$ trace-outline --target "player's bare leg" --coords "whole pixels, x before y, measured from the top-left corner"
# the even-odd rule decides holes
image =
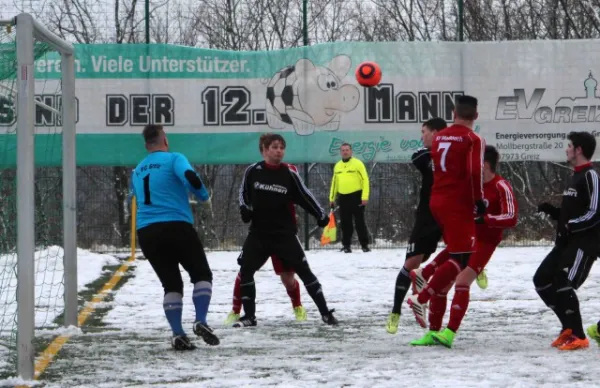
[[[280,276],[281,281],[285,288],[291,301],[295,316],[297,321],[305,321],[307,317],[305,308],[302,306],[300,292],[300,287],[298,282],[295,277],[295,272],[282,272]]]

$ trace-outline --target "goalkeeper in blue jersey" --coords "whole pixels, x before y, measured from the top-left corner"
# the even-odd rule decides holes
[[[212,292],[212,275],[203,246],[193,225],[193,218],[188,198],[188,191],[192,192],[202,203],[210,205],[210,197],[202,181],[183,154],[170,152],[167,137],[161,125],[147,125],[143,131],[143,135],[149,155],[139,163],[133,172],[132,184],[137,206],[137,232],[140,246],[144,255],[148,259],[159,279],[164,290],[163,309],[173,332],[171,343],[175,350],[192,350],[196,347],[188,338],[182,326],[183,284],[179,263],[186,270],[194,287],[192,298],[196,313],[192,331],[210,345],[219,345],[219,340],[208,325],[206,320]]]

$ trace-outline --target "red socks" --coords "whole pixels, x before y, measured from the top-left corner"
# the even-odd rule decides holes
[[[422,304],[427,303],[433,295],[441,294],[457,277],[461,270],[460,266],[454,259],[448,260],[436,270],[434,275],[427,285],[418,296],[418,302]]]
[[[240,273],[237,274],[234,285],[233,300],[233,304],[232,311],[236,314],[240,314],[242,306],[241,293],[240,282],[241,280]],[[291,301],[294,308],[302,305],[301,300],[300,286],[297,280],[295,280],[294,288],[288,289],[286,288],[287,293]]]
[[[233,305],[232,309],[235,314],[240,314],[242,306],[241,293],[240,283],[241,281],[241,276],[239,272],[238,271],[238,275],[236,277],[234,286],[233,299]]]
[[[450,257],[450,255],[447,249],[445,249],[437,255],[434,260],[425,266],[422,271],[422,276],[428,281],[433,275],[437,268],[444,264]]]
[[[290,289],[286,288],[287,293],[291,300],[293,307],[298,307],[302,305],[301,302],[300,289],[299,284],[297,280],[295,280],[294,288]]]
[[[470,286],[456,286],[454,295],[450,311],[450,316],[448,326],[449,329],[456,333],[459,328],[462,321],[467,311],[469,303],[470,297]]]
[[[447,302],[447,294],[436,294],[431,297],[429,307],[429,330],[438,331],[441,329],[442,323],[446,308]]]

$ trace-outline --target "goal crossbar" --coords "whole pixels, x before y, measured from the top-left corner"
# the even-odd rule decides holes
[[[0,24],[14,26],[16,30],[16,46],[17,66],[16,70],[17,130],[17,268],[17,317],[18,321],[17,338],[17,374],[26,381],[36,378],[34,366],[35,354],[34,340],[35,320],[35,182],[35,117],[36,101],[35,97],[34,48],[36,40],[44,42],[61,54],[62,130],[63,234],[64,308],[64,326],[77,326],[76,188],[75,109],[75,81],[74,46],[60,38],[34,19],[30,14],[22,13],[9,21],[1,20]]]

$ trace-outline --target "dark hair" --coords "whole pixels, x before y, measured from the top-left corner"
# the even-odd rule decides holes
[[[352,147],[351,144],[344,142],[346,143],[341,144],[340,148],[341,150],[341,147],[348,146],[352,151]]]
[[[423,123],[423,125],[433,131],[438,131],[446,128],[448,126],[447,125],[446,121],[442,118],[437,117],[429,120]]]
[[[582,154],[587,160],[591,160],[595,151],[596,145],[596,141],[594,136],[588,132],[570,132],[567,138],[572,143],[574,148],[581,148]]]
[[[461,119],[466,120],[475,120],[477,112],[478,101],[475,97],[467,95],[457,96],[455,106],[456,116]]]
[[[146,125],[143,130],[142,134],[147,145],[157,145],[158,141],[164,133],[163,126],[161,125]]]
[[[484,153],[484,162],[488,162],[490,166],[491,171],[495,173],[497,168],[498,160],[499,162],[500,157],[499,153],[495,147],[490,145],[486,145]]]
[[[285,140],[281,135],[272,133],[266,133],[262,135],[261,136],[259,142],[259,149],[261,152],[261,154],[264,149],[271,147],[270,146],[273,142],[277,141],[281,142],[283,148],[286,148],[286,144]]]
[[[267,137],[273,134],[271,133],[265,133],[261,135],[259,139],[259,150],[262,154],[264,148],[264,144]]]

